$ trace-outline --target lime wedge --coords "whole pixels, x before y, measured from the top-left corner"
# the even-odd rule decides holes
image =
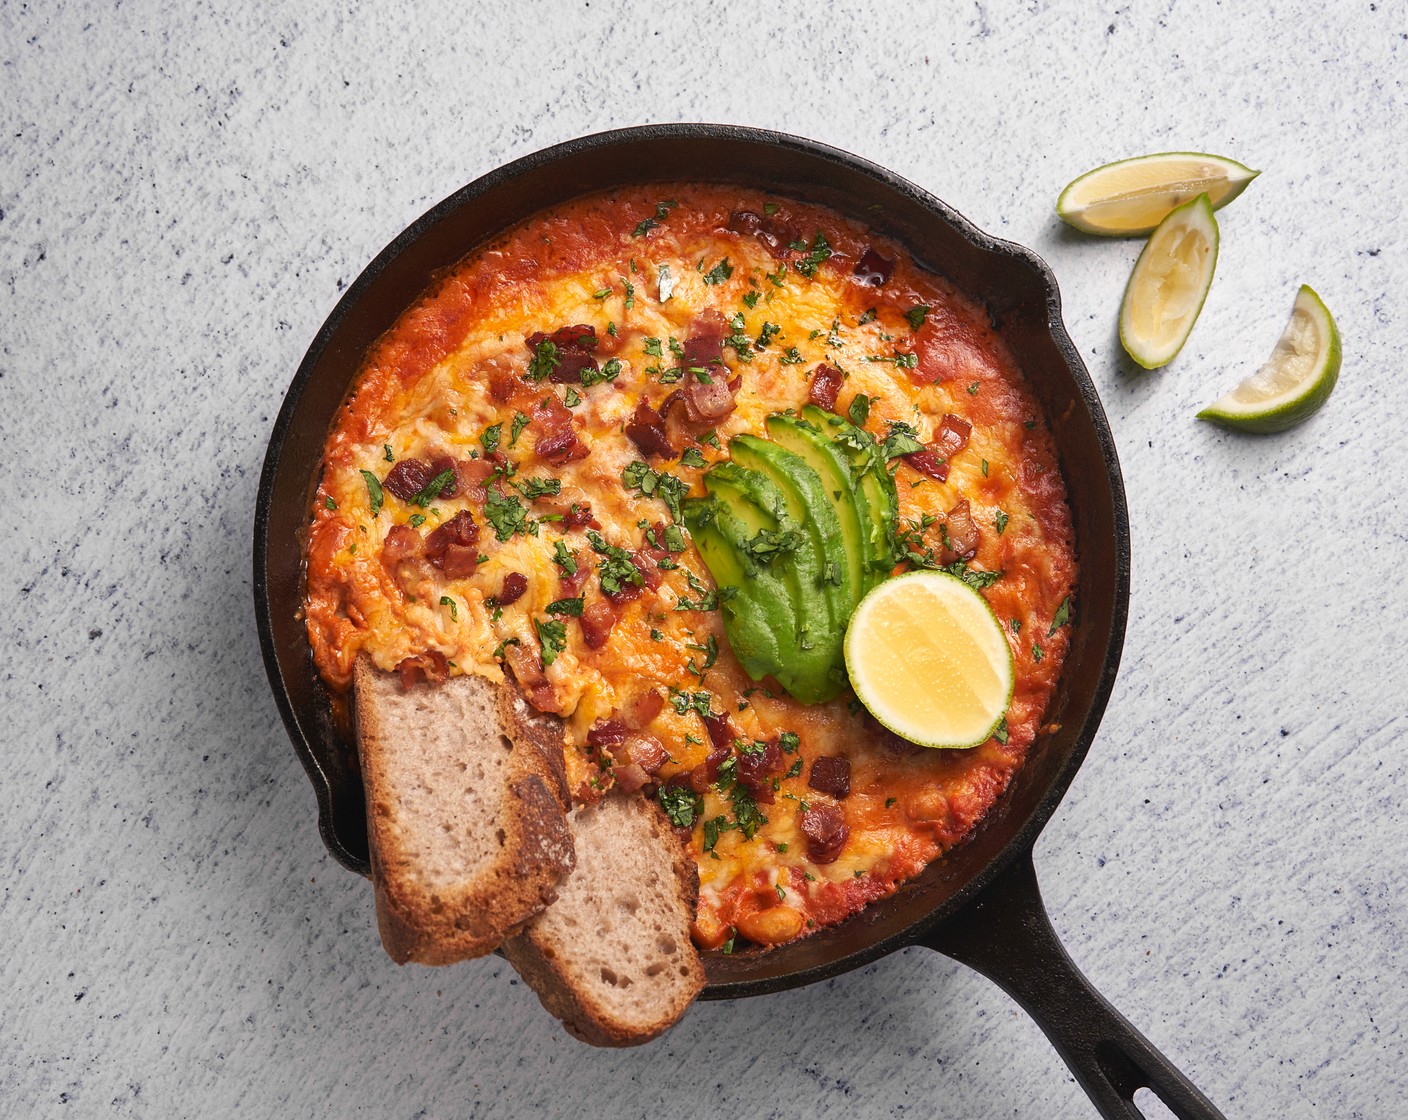
[[[1220,399],[1200,411],[1197,416],[1237,430],[1258,433],[1282,432],[1306,420],[1326,402],[1337,381],[1341,365],[1341,340],[1334,319],[1317,293],[1305,284],[1299,289],[1290,319],[1269,360],[1261,368]]]
[[[1218,255],[1219,231],[1208,195],[1202,194],[1170,212],[1153,233],[1136,263],[1125,291],[1120,314],[1120,340],[1131,357],[1146,369],[1162,367],[1179,353],[1198,317],[1211,284]]]
[[[882,582],[865,596],[851,618],[844,645],[846,665],[855,694],[880,723],[909,741],[928,747],[958,749],[979,745],[991,737],[1009,707],[1014,683],[1014,664],[1006,634],[982,595],[957,577],[938,571],[919,571]]]
[[[1203,153],[1173,152],[1141,156],[1104,165],[1075,178],[1060,194],[1056,207],[1059,218],[1085,232],[1108,236],[1131,236],[1148,234],[1175,208],[1205,192],[1214,211],[1235,199],[1260,172],[1231,159]]]

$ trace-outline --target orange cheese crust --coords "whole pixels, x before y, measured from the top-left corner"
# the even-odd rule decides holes
[[[800,744],[758,800],[765,821],[751,834],[727,826],[733,809],[727,792],[709,785],[691,834],[701,885],[695,940],[714,948],[736,937],[772,945],[839,921],[900,885],[969,833],[1009,783],[1037,733],[1067,650],[1066,609],[1076,578],[1070,516],[1045,420],[981,308],[914,264],[901,248],[824,208],[729,187],[677,184],[591,196],[541,214],[465,258],[425,293],[373,347],[328,437],[308,544],[306,624],[316,663],[331,687],[345,689],[359,654],[386,670],[433,650],[455,671],[500,678],[503,662],[541,667],[543,624],[562,623],[561,645],[532,698],[567,720],[570,776],[578,799],[593,799],[614,780],[606,755],[586,742],[593,725],[634,711],[650,717],[632,730],[662,744],[669,757],[652,783],[702,768],[712,747],[696,703],[700,693],[745,742],[795,733]],[[833,410],[844,416],[859,393],[872,401],[865,427],[881,439],[892,421],[908,423],[927,444],[948,414],[972,424],[968,445],[950,458],[944,482],[893,459],[900,514],[914,548],[942,558],[945,519],[965,499],[978,533],[971,568],[1002,575],[981,592],[1007,627],[1017,674],[1004,734],[966,752],[927,751],[897,742],[848,696],[806,708],[769,683],[749,680],[729,650],[718,609],[702,609],[714,584],[688,539],[652,589],[619,606],[605,645],[589,648],[579,619],[546,611],[564,596],[562,554],[589,570],[604,562],[585,529],[559,519],[571,504],[589,504],[602,542],[637,553],[672,520],[665,502],[622,485],[623,471],[636,460],[669,472],[697,496],[704,468],[726,457],[727,440],[742,431],[762,435],[767,414],[807,404],[813,370],[822,362],[846,372]],[[735,407],[685,462],[648,459],[624,432],[641,398],[657,408],[671,391],[672,351],[712,309],[751,345],[723,348],[724,376],[739,379]],[[486,454],[497,424],[499,452],[517,472],[497,486],[526,513],[518,531],[500,541],[481,501],[466,493],[416,504],[384,491],[378,511],[364,471],[382,482],[397,461],[448,455],[463,462]],[[594,326],[599,363],[620,362],[615,380],[587,386],[529,382],[528,335],[574,324]],[[423,563],[398,566],[383,550],[394,525],[424,536],[466,509],[479,527],[477,568],[454,579]],[[850,760],[850,793],[838,802],[850,834],[835,862],[815,863],[799,824],[804,804],[832,801],[807,785],[812,761],[829,754]],[[570,404],[573,431],[586,456],[563,464],[538,456],[535,404],[550,394]],[[767,229],[796,232],[803,250],[728,228],[742,210],[765,216]],[[869,249],[894,264],[878,287],[856,270]],[[560,493],[531,501],[511,484],[560,479]],[[495,604],[511,574],[526,576],[526,591],[511,605]],[[594,573],[578,593],[589,604],[602,593]],[[641,698],[652,690],[667,698],[656,714]],[[726,828],[707,840],[704,822],[721,819]],[[819,231],[832,255],[814,254]]]

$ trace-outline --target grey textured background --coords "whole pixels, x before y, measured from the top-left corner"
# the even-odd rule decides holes
[[[9,655],[0,670],[6,808],[0,815],[0,1114],[7,1116],[767,1116],[1082,1117],[1091,1108],[1038,1031],[995,987],[937,956],[913,949],[830,983],[762,1000],[698,1006],[667,1038],[633,1053],[597,1053],[568,1039],[497,959],[436,971],[392,966],[376,942],[369,889],[323,853],[311,794],[268,697],[250,611],[249,538],[256,480],[272,420],[300,357],[342,289],[403,226],[445,194],[504,161],[577,134],[649,121],[708,120],[778,127],[859,152],[926,186],[987,229],[1036,247],[1061,280],[1068,322],[1110,413],[1129,489],[1135,560],[1133,606],[1122,672],[1096,745],[1036,853],[1054,924],[1095,983],[1233,1117],[1393,1116],[1407,1097],[1404,885],[1405,485],[1405,12],[1402,3],[919,4],[829,7],[819,4],[194,5],[151,0],[137,4],[5,3],[0,11],[0,429],[12,543],[0,560]],[[1164,372],[1137,372],[1114,341],[1114,314],[1138,245],[1069,235],[1051,213],[1058,189],[1079,171],[1114,158],[1173,147],[1219,151],[1266,171],[1222,217],[1220,272],[1190,345]],[[1302,280],[1318,287],[1344,331],[1344,375],[1331,405],[1299,431],[1271,439],[1234,438],[1191,418],[1268,355]]]

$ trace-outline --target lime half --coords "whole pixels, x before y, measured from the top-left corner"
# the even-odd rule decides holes
[[[1119,329],[1121,342],[1132,358],[1147,370],[1160,367],[1172,360],[1184,345],[1201,310],[1212,281],[1218,256],[1219,232],[1208,195],[1200,194],[1196,199],[1172,210],[1154,231],[1136,263],[1125,292],[1121,309]]]
[[[884,581],[864,597],[851,619],[844,646],[846,666],[856,695],[879,722],[905,739],[930,748],[969,748],[990,739],[1009,706],[1015,678],[1012,654],[1004,631],[983,596],[957,577],[938,571],[920,571]]]
[[[1214,211],[1235,199],[1260,172],[1231,159],[1203,153],[1173,152],[1141,156],[1104,165],[1075,178],[1060,194],[1056,209],[1060,219],[1085,232],[1108,236],[1131,236],[1148,234],[1175,208],[1205,192]]]
[[[1301,423],[1323,405],[1336,385],[1341,365],[1341,341],[1335,321],[1316,291],[1303,284],[1297,294],[1291,317],[1268,362],[1229,393],[1197,413],[1198,417],[1238,430],[1257,433],[1281,432]]]

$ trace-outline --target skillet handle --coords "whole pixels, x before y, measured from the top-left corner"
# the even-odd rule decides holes
[[[924,937],[921,943],[982,973],[1011,995],[1042,1029],[1106,1120],[1140,1120],[1144,1116],[1132,1099],[1138,1088],[1149,1087],[1179,1120],[1226,1120],[1221,1112],[1093,988],[1060,944],[1042,902],[1029,850],[954,916]]]

